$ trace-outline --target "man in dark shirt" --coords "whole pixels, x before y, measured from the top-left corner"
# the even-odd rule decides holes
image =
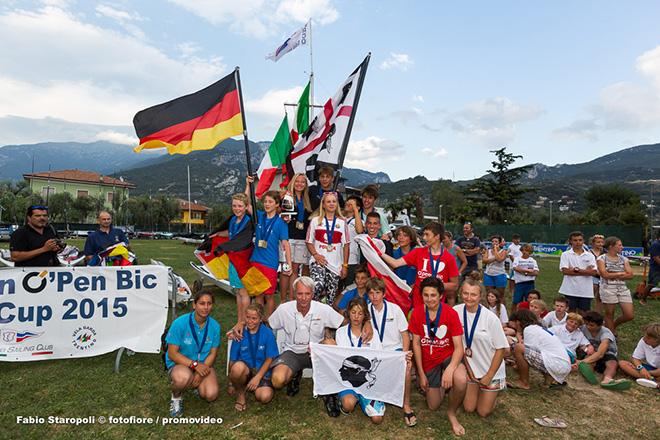
[[[655,241],[651,245],[649,250],[650,262],[650,267],[647,284],[644,294],[643,301],[649,295],[652,289],[660,285],[660,229],[657,232]]]
[[[463,227],[464,235],[456,239],[455,244],[461,248],[464,252],[467,260],[467,265],[461,276],[461,281],[468,274],[473,271],[478,270],[478,256],[481,250],[481,243],[478,237],[475,236],[471,223],[465,223]]]
[[[98,216],[99,229],[90,233],[87,238],[85,243],[84,250],[85,257],[88,262],[91,258],[109,247],[119,243],[124,243],[128,246],[128,240],[123,230],[112,226],[112,217],[110,213],[106,211],[101,211]]]
[[[46,206],[34,205],[27,208],[26,219],[26,224],[17,229],[11,236],[10,243],[11,258],[16,267],[26,267],[59,266],[59,262],[57,254],[63,247],[55,230],[48,222],[48,211]]]

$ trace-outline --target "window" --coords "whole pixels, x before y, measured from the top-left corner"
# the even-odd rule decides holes
[[[107,195],[107,202],[111,204],[112,204],[114,197],[114,192],[108,192]]]
[[[85,190],[77,190],[77,198],[88,197],[89,193],[89,191]]]
[[[47,186],[43,186],[41,190],[41,194],[43,198],[47,198],[51,195],[55,194],[56,191],[54,187]]]

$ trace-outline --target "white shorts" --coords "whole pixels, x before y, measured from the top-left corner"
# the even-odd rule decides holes
[[[309,264],[310,258],[310,254],[306,244],[305,240],[291,239],[289,241],[291,249],[291,255],[293,263],[302,264]]]
[[[603,304],[633,303],[632,302],[631,292],[625,284],[608,284],[601,282],[599,293],[600,298]]]

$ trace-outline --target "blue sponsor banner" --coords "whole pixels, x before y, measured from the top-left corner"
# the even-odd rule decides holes
[[[567,244],[559,244],[537,243],[531,243],[534,248],[534,254],[556,255],[560,255],[571,247]],[[624,247],[622,255],[626,257],[643,256],[643,247]]]

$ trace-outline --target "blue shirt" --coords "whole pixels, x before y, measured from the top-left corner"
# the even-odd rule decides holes
[[[178,346],[180,353],[188,358],[199,362],[203,362],[209,354],[212,348],[216,348],[220,346],[220,340],[221,326],[216,320],[209,316],[204,327],[209,326],[206,340],[201,342],[205,332],[205,328],[200,328],[198,323],[194,318],[194,311],[177,318],[171,325],[165,340],[169,344]],[[197,340],[202,345],[202,349],[198,356],[199,348],[191,332],[190,321],[192,315],[192,325],[197,336]],[[167,353],[165,361],[168,369],[175,365]]]
[[[395,269],[394,271],[397,276],[404,281],[410,286],[414,285],[416,280],[417,274],[417,269],[413,266],[402,266]],[[400,247],[395,249],[393,253],[393,258],[397,259],[403,257],[404,255]]]
[[[280,216],[276,214],[274,218],[268,219],[264,211],[257,211],[257,217],[259,222],[257,228],[255,246],[252,254],[251,261],[262,264],[267,267],[277,270],[279,263],[279,244],[280,240],[289,240],[287,223],[282,220]],[[259,240],[267,240],[267,248],[259,247]]]
[[[244,327],[243,338],[241,341],[233,341],[230,353],[230,362],[242,361],[251,369],[259,370],[262,366],[267,358],[276,358],[279,354],[276,339],[271,329],[261,323],[256,334],[250,334],[246,326]],[[265,377],[270,377],[270,371],[264,376]]]
[[[337,306],[337,308],[341,310],[345,310],[352,299],[359,297],[357,288],[353,289],[345,292],[341,300]],[[369,297],[365,291],[363,298],[368,305],[370,302]]]
[[[659,272],[660,270],[660,265],[658,265],[655,261],[654,257],[660,256],[660,240],[655,240],[651,245],[649,250],[650,258],[651,256],[650,265],[650,269],[651,273]]]
[[[89,234],[86,240],[84,248],[84,254],[87,256],[92,256],[97,254],[111,246],[112,246],[118,243],[124,243],[128,245],[129,242],[123,230],[111,226],[109,232],[104,232],[100,230],[94,231]]]

